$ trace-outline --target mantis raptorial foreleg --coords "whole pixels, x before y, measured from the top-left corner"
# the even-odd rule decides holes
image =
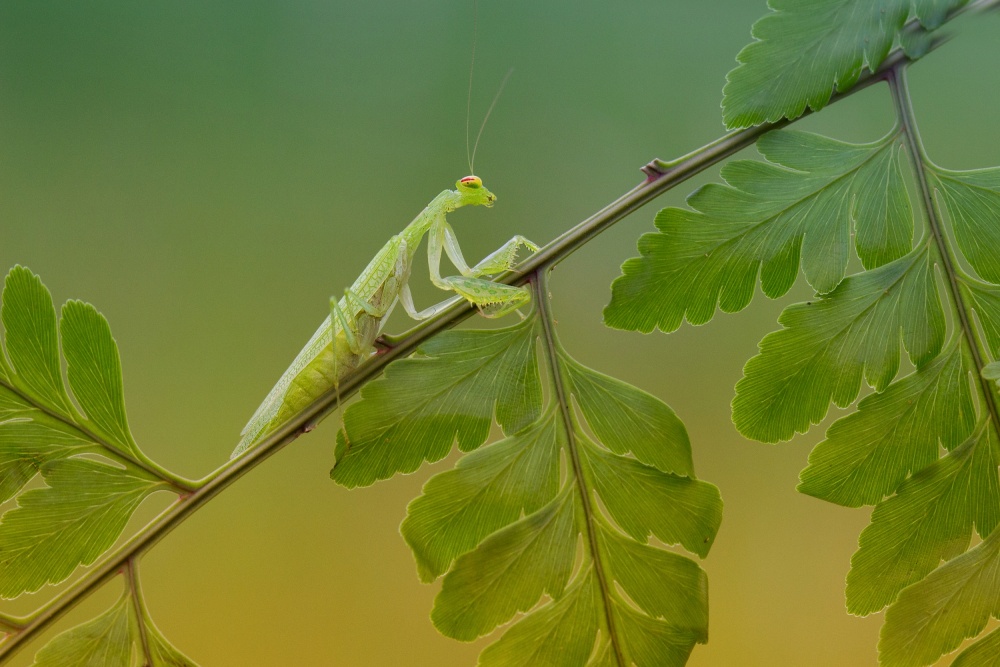
[[[473,267],[473,276],[492,276],[512,269],[515,264],[517,252],[522,245],[534,252],[540,250],[537,245],[521,235],[517,235],[511,239],[498,249],[483,259]]]
[[[423,320],[435,316],[463,299],[477,306],[483,315],[490,318],[496,318],[513,312],[530,301],[530,295],[526,288],[500,284],[479,278],[464,276],[450,276],[441,279],[443,288],[456,292],[459,296],[451,298],[420,311],[415,311],[409,287],[404,285],[400,292],[399,299],[408,315],[416,320]]]
[[[522,245],[534,251],[539,250],[537,245],[520,235],[514,237],[473,267],[468,266],[452,228],[442,217],[428,240],[428,255],[430,278],[435,285],[444,290],[453,291],[478,307],[485,317],[499,317],[514,311],[531,300],[527,289],[495,283],[478,276],[494,275],[510,269],[515,262],[517,251]],[[459,270],[462,276],[442,277],[439,272],[442,249]],[[447,303],[439,309],[436,305],[427,311],[437,312],[451,304]]]
[[[479,278],[463,276],[454,276],[443,279],[448,287],[470,302],[477,306],[482,314],[487,317],[496,318],[511,313],[530,302],[530,292],[524,287],[519,287],[493,282]]]
[[[526,238],[520,235],[515,236],[474,266],[470,268],[464,257],[453,229],[446,221],[443,225],[443,241],[444,249],[449,258],[463,276],[474,277],[495,275],[511,269],[515,262],[517,251],[522,245],[534,252],[539,250],[538,246]]]

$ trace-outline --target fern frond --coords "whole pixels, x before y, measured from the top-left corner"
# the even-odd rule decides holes
[[[695,643],[707,641],[707,579],[695,561],[648,544],[651,535],[665,544],[678,544],[702,557],[708,554],[721,520],[722,501],[716,487],[694,478],[690,444],[683,424],[665,404],[636,388],[592,370],[575,361],[557,341],[541,273],[534,274],[535,311],[523,322],[506,330],[449,332],[423,347],[416,358],[391,364],[384,379],[371,383],[347,411],[338,462],[332,473],[334,480],[370,484],[387,473],[411,471],[422,460],[442,459],[457,439],[460,449],[471,450],[452,470],[433,476],[410,506],[400,530],[413,551],[422,581],[444,578],[431,615],[435,625],[444,635],[473,641],[524,614],[480,657],[480,664],[592,664],[683,665]],[[483,446],[493,411],[507,437]],[[365,454],[364,475],[343,473],[361,450]],[[433,420],[423,409],[433,402]],[[542,385],[549,403],[542,407]]]

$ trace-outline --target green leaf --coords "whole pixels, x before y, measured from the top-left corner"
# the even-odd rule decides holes
[[[57,636],[36,655],[33,667],[131,667],[133,663],[133,645],[134,617],[131,612],[130,597],[126,592],[113,607],[91,621],[75,627]]]
[[[400,472],[413,472],[425,461],[437,461],[447,455],[456,439],[462,452],[480,447],[489,435],[493,413],[506,434],[515,433],[536,420],[541,410],[541,393],[535,349],[536,332],[533,318],[512,327],[490,331],[448,331],[433,338],[417,351],[422,356],[393,363],[382,378],[369,383],[361,391],[362,400],[348,407],[343,416],[347,438],[330,476],[338,483],[348,487],[369,485]]]
[[[666,544],[681,544],[690,551],[705,558],[713,543],[722,518],[722,501],[718,489],[713,485],[698,480],[668,474],[635,460],[618,456],[592,443],[581,432],[578,436],[583,460],[596,490],[609,514],[623,530],[637,540],[644,543],[651,533]]]
[[[555,600],[561,597],[572,571],[577,547],[576,538],[578,533],[571,484],[557,498],[540,510],[493,534],[474,550],[460,557],[452,571],[445,576],[442,588],[435,601],[432,619],[436,627],[446,636],[469,641],[488,633],[520,612],[527,611],[546,593]]]
[[[128,430],[123,397],[121,368],[117,347],[106,320],[90,305],[73,300],[64,305],[61,325],[63,353],[67,360],[67,374],[76,399],[88,415],[83,416],[71,403],[62,379],[55,309],[48,291],[37,276],[24,267],[16,266],[7,276],[3,293],[2,318],[6,332],[5,347],[11,363],[7,364],[0,352],[0,473],[0,502],[7,501],[18,493],[38,472],[57,460],[84,453],[102,453],[115,460],[145,461]],[[5,520],[19,515],[8,514]]]
[[[949,14],[959,8],[967,4],[969,0],[913,0],[914,8],[916,16],[924,27],[928,29],[935,29],[941,26],[946,20]]]
[[[742,49],[737,57],[739,65],[727,75],[723,103],[724,120],[727,128],[747,127],[784,118],[795,119],[808,107],[814,110],[822,109],[829,101],[834,89],[840,92],[850,89],[857,81],[866,65],[870,71],[876,69],[887,56],[897,33],[904,24],[910,9],[910,0],[770,0],[769,5],[773,12],[756,21],[751,31],[756,40]]]
[[[1000,168],[996,168],[959,172],[935,168],[931,175],[940,197],[947,209],[958,245],[968,262],[983,279],[995,284],[1000,284],[1000,255],[997,251],[1000,246],[1000,226],[997,222],[1000,205]]]
[[[117,345],[112,336],[107,320],[92,306],[79,301],[70,301],[63,305],[61,327],[64,354],[67,360],[67,374],[73,393],[94,427],[116,447],[125,452],[138,453],[138,449],[130,433],[125,412],[121,366]]]
[[[941,444],[949,451],[965,440],[972,430],[975,420],[975,410],[968,380],[968,370],[956,341],[947,352],[919,370],[892,384],[882,393],[870,395],[860,402],[857,411],[836,421],[827,433],[827,438],[813,449],[809,457],[809,465],[801,473],[799,491],[837,504],[854,507],[877,503],[895,491],[908,474],[921,469],[937,460]]]
[[[880,665],[884,667],[916,667],[933,663],[942,655],[953,650],[966,638],[978,635],[984,628],[990,616],[1000,618],[1000,531],[995,531],[978,546],[942,565],[923,580],[904,590],[896,603],[889,609],[880,635],[879,648]],[[970,664],[991,664],[983,662]]]
[[[684,633],[691,643],[708,641],[708,582],[706,573],[691,559],[626,538],[602,519],[597,522],[602,555],[610,575],[639,607],[650,616],[666,619],[671,627]]]
[[[146,619],[146,631],[152,663],[151,667],[199,667],[196,663],[176,649],[159,631],[153,624]]]
[[[132,592],[127,589],[112,608],[91,621],[77,626],[57,636],[38,652],[32,667],[132,667],[137,657],[145,667],[198,667],[196,664],[171,645],[157,628],[144,608],[138,616],[133,612],[135,599]],[[144,627],[140,630],[140,621]]]
[[[45,413],[11,388],[0,383],[0,421],[15,420],[28,420],[35,419]]]
[[[608,641],[601,641],[595,653],[587,663],[587,667],[620,667],[616,655],[615,656],[613,645]]]
[[[685,476],[693,476],[693,465],[689,439],[683,423],[667,405],[653,396],[617,379],[612,378],[583,366],[564,354],[561,359],[571,389],[588,424],[601,443],[617,454],[632,453],[639,461],[663,471]]]
[[[1000,667],[1000,629],[996,629],[970,646],[960,654],[950,667]]]
[[[421,579],[428,582],[446,573],[431,617],[442,634],[471,641],[524,614],[479,657],[482,665],[617,665],[620,658],[651,666],[682,664],[696,643],[707,641],[707,578],[692,559],[646,544],[649,535],[706,556],[721,523],[722,502],[717,487],[695,479],[686,429],[670,408],[649,394],[580,365],[560,346],[541,306],[524,322],[510,329],[488,332],[468,331],[423,349],[423,357],[390,363],[385,380],[350,408],[337,444],[337,459],[348,462],[376,418],[396,431],[388,438],[371,429],[394,461],[407,460],[415,450],[423,458],[428,444],[412,434],[440,436],[442,457],[450,448],[457,428],[467,428],[474,414],[475,437],[459,437],[460,447],[472,449],[452,470],[433,476],[410,506],[400,530],[413,551]],[[518,383],[502,378],[528,379],[527,422],[512,427],[497,415],[508,437],[482,447],[501,388]],[[544,349],[546,372],[540,375],[534,348]],[[541,377],[545,377],[548,406],[541,411]],[[437,375],[427,382],[416,373],[428,368]],[[588,440],[583,420],[601,444]],[[446,425],[433,430],[426,426],[434,420]]]
[[[591,654],[598,628],[602,624],[599,614],[600,594],[592,569],[588,568],[566,592],[560,599],[547,604],[518,622],[496,642],[485,649],[480,656],[479,667],[508,667],[514,665],[530,665],[534,667],[560,667],[583,664]]]
[[[6,334],[6,347],[17,385],[39,400],[43,406],[61,415],[71,416],[73,411],[64,387],[59,358],[59,348],[55,311],[50,294],[39,278],[25,267],[15,266],[6,277],[0,314]]]
[[[0,523],[0,597],[13,598],[23,593],[36,591],[46,584],[59,582],[67,578],[77,566],[91,564],[105,551],[112,546],[123,530],[131,514],[146,497],[161,485],[159,480],[136,468],[122,468],[90,460],[66,459],[48,462],[41,471],[48,487],[27,491],[18,497],[18,507],[4,514]]]
[[[20,403],[21,398],[0,385],[0,420],[5,412],[17,414],[17,418],[0,421],[0,503],[9,500],[49,462],[78,453],[98,450],[98,445],[84,438],[79,431],[25,403]],[[20,411],[15,408],[22,405],[26,408]]]
[[[963,277],[961,285],[965,288],[962,293],[969,299],[977,314],[981,323],[991,352],[995,357],[1000,356],[1000,288]]]
[[[676,628],[661,620],[640,614],[620,600],[615,599],[613,606],[616,625],[621,630],[623,648],[627,658],[627,664],[634,664],[640,667],[684,667],[695,643],[694,638],[687,632]]]
[[[533,514],[556,496],[559,484],[559,454],[563,441],[552,412],[527,429],[502,441],[481,448],[460,459],[454,470],[438,474],[428,481],[421,496],[410,503],[400,530],[414,554],[421,580],[428,583],[446,571],[456,557],[474,548],[484,537],[516,521],[522,513]]]
[[[842,93],[855,85],[865,68],[873,72],[885,59],[910,12],[911,0],[770,0],[769,6],[773,11],[756,22],[751,29],[755,40],[737,54],[739,65],[727,75],[723,103],[724,122],[729,129],[748,127],[785,118],[793,119],[802,115],[807,107],[817,111],[826,106],[834,90]],[[945,21],[949,13],[966,4],[967,0],[912,0],[915,13],[924,28],[936,29]]]
[[[738,312],[750,303],[759,274],[763,292],[772,299],[785,294],[795,281],[800,261],[807,281],[820,293],[830,292],[842,281],[849,258],[853,227],[855,249],[868,269],[901,257],[910,249],[913,230],[912,214],[900,165],[901,144],[895,131],[874,144],[848,144],[805,132],[775,130],[757,141],[757,148],[769,162],[743,160],[727,163],[721,172],[728,185],[708,184],[687,198],[694,211],[670,207],[659,212],[656,219],[657,233],[644,235],[639,242],[640,257],[627,260],[612,287],[612,301],[605,310],[605,321],[611,327],[648,332],[657,327],[666,332],[676,330],[685,318],[695,325],[710,321],[718,305],[724,312]]]
[[[1000,381],[1000,362],[993,362],[988,364],[983,368],[982,373],[983,377],[990,380]]]
[[[733,401],[733,422],[744,436],[766,442],[788,440],[796,431],[801,433],[825,417],[831,401],[843,408],[853,403],[859,393],[862,377],[877,391],[883,391],[898,372],[900,339],[917,368],[934,358],[941,348],[946,326],[934,278],[933,265],[925,245],[894,262],[844,280],[835,291],[812,302],[786,307],[778,321],[785,328],[767,335],[760,343],[760,353],[746,364]]]
[[[875,612],[893,601],[904,587],[919,580],[936,568],[941,560],[955,557],[968,547],[973,527],[982,535],[988,535],[1000,520],[1000,482],[997,471],[1000,455],[994,430],[983,423],[964,444],[914,475],[900,486],[897,494],[877,506],[872,514],[871,524],[862,532],[847,580],[847,605],[852,614],[865,615]]]

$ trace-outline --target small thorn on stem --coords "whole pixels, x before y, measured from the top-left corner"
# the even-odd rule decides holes
[[[641,168],[641,171],[647,175],[647,182],[656,180],[669,172],[672,167],[658,158],[651,161]]]

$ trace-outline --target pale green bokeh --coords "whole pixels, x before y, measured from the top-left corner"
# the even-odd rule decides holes
[[[465,174],[465,107],[474,10],[472,2],[17,2],[0,8],[0,268],[22,262],[40,274],[59,302],[71,297],[92,301],[107,316],[121,348],[130,421],[138,442],[152,457],[184,475],[200,476],[226,460],[247,417],[323,317],[329,297],[351,282],[373,253],[438,192]],[[643,163],[684,153],[721,135],[721,87],[765,2],[483,2],[480,9],[472,132],[508,67],[516,68],[480,145],[476,171],[500,198],[494,210],[461,210],[452,217],[467,257],[476,259],[518,232],[542,244],[637,183]],[[803,665],[829,667],[874,665],[880,616],[857,620],[844,612],[843,582],[866,512],[835,507],[794,492],[797,476],[821,430],[777,447],[746,442],[728,422],[732,388],[783,304],[808,296],[801,285],[779,304],[757,296],[749,311],[663,337],[606,330],[599,321],[612,280],[661,205],[675,204],[716,170],[678,188],[587,246],[557,269],[551,282],[561,338],[577,359],[666,399],[689,426],[698,476],[719,485],[726,504],[722,529],[706,562],[711,588],[711,640],[692,654],[692,667]],[[437,635],[428,618],[436,587],[421,585],[397,526],[431,469],[349,493],[328,480],[335,431],[331,422],[281,452],[184,523],[144,559],[146,598],[164,634],[203,665],[471,665],[484,643],[461,644]],[[965,20],[954,40],[911,70],[915,109],[932,158],[948,168],[1000,165],[995,111],[1000,105],[1000,70],[994,67],[999,17]],[[797,125],[847,140],[873,140],[890,128],[892,108],[885,87],[875,87]],[[69,615],[60,630],[110,606],[120,590],[114,583]],[[419,306],[439,297],[416,268],[413,281]],[[14,662],[27,665],[38,642]]]

